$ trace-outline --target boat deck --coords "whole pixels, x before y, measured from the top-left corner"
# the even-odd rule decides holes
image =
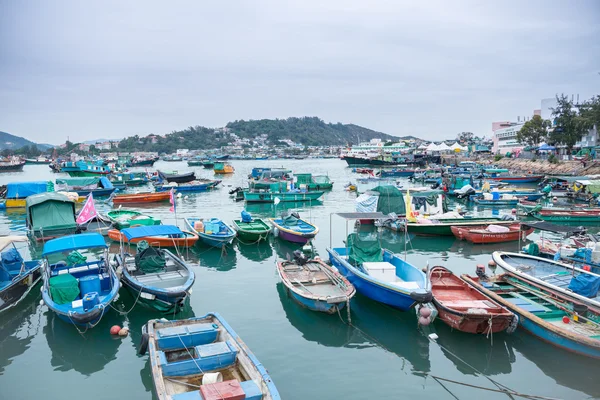
[[[176,264],[173,260],[168,257],[166,258],[167,262],[166,269],[160,272],[147,274],[139,270],[136,265],[134,256],[125,256],[125,267],[134,280],[145,286],[151,286],[157,288],[165,289],[184,285],[189,277],[188,272],[182,267]]]

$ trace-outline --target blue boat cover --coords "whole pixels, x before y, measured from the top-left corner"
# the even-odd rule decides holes
[[[42,255],[44,256],[65,251],[70,251],[80,249],[84,249],[98,247],[102,247],[106,248],[107,246],[103,236],[97,233],[89,233],[85,234],[71,235],[48,241],[44,246]]]
[[[11,199],[23,199],[31,195],[47,192],[48,185],[48,181],[33,181],[31,182],[14,182],[7,184],[7,191],[6,198]]]
[[[573,292],[585,297],[592,298],[596,297],[600,288],[600,277],[594,276],[595,275],[581,273],[581,274],[573,278],[569,284],[568,289],[572,290]]]
[[[103,188],[110,189],[114,188],[113,184],[110,181],[107,177],[103,176],[100,178],[100,182]]]
[[[143,226],[125,229],[120,232],[129,240],[144,237],[154,236],[179,235],[183,233],[179,228],[173,225],[155,225],[151,226]]]

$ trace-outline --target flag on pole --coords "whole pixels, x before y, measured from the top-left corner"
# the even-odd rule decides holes
[[[412,209],[412,199],[410,195],[410,190],[407,190],[407,193],[405,197],[406,218],[407,221],[412,222],[416,222],[416,218]]]
[[[76,219],[77,224],[81,225],[88,222],[97,216],[97,212],[94,201],[92,192],[90,193],[82,209],[78,215]]]
[[[172,212],[176,212],[175,194],[174,188],[173,187],[170,191],[170,199],[169,199],[171,206],[170,211]]]

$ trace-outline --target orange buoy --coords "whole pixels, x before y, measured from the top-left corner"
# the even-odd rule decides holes
[[[591,271],[591,267],[588,265],[583,265],[582,269],[589,272]]]
[[[113,335],[118,335],[120,330],[121,330],[121,327],[117,325],[115,325],[110,328],[110,334]]]

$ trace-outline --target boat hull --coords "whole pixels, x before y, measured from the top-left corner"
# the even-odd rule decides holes
[[[486,178],[486,179],[503,182],[511,183],[515,184],[524,183],[535,183],[540,181],[545,177],[542,175],[533,175],[531,176],[520,176],[522,177],[516,176],[499,176]]]
[[[253,223],[257,223],[259,220],[258,224],[262,225],[263,229],[250,229],[246,228],[247,224],[238,220],[233,220],[233,228],[237,231],[237,235],[238,239],[247,242],[254,243],[265,240],[267,239],[271,231],[271,227],[262,220],[253,219]]]
[[[150,246],[157,247],[193,247],[199,238],[197,235],[191,232],[182,231],[186,236],[182,238],[175,238],[152,236],[138,238],[132,239],[130,242],[118,229],[112,229],[108,231],[108,237],[112,240],[117,242],[130,243],[135,244],[143,240],[146,240]]]
[[[124,275],[121,280],[123,284],[135,299],[141,304],[149,308],[165,313],[175,313],[183,308],[189,293],[184,290],[173,292],[167,294],[158,292],[141,286],[130,280]],[[154,297],[152,299],[146,298],[142,295],[145,293]]]
[[[437,224],[425,224],[407,223],[407,229],[409,233],[425,236],[452,236],[452,226],[468,227],[494,224],[495,225],[507,225],[514,224],[516,221],[504,221],[499,219],[473,218],[471,219],[462,219],[440,220],[445,222]]]
[[[183,184],[175,187],[167,185],[158,185],[154,187],[157,192],[167,192],[171,190],[171,189],[175,189],[175,192],[202,192],[210,190],[216,187],[221,181],[220,180],[216,180],[209,183],[205,183],[196,185],[189,185]]]
[[[38,266],[14,281],[9,285],[0,291],[0,312],[16,305],[29,293],[31,289],[37,285],[41,278],[41,263]]]
[[[113,197],[112,202],[115,204],[139,204],[159,202],[169,201],[170,197],[170,193],[166,192],[162,193],[145,193],[131,194],[117,195]]]
[[[278,193],[268,192],[262,193],[248,192],[244,191],[244,200],[249,203],[273,203],[275,200],[275,198],[279,198],[283,202],[292,202],[296,201],[300,202],[307,201],[315,201],[322,197],[324,193],[323,191],[316,191],[296,193]]]
[[[521,231],[520,228],[506,232],[497,233],[484,231],[485,227],[478,229],[458,227],[452,227],[451,229],[455,237],[461,240],[465,240],[475,244],[483,244],[500,243],[514,241],[518,241],[520,237],[523,241],[530,234],[532,233],[534,229],[529,229],[525,231]]]

